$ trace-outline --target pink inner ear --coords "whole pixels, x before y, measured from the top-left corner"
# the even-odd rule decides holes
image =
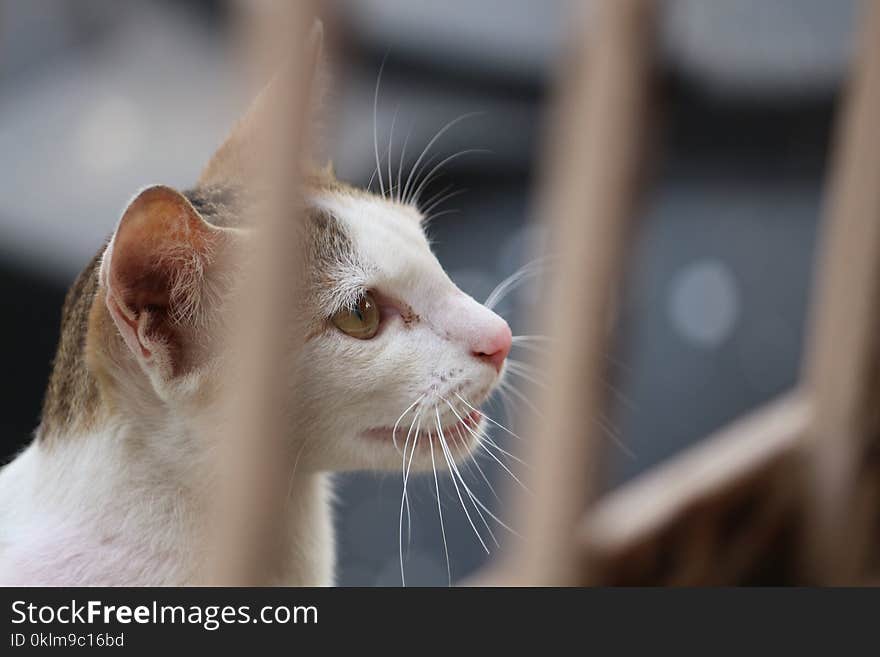
[[[145,189],[128,207],[113,238],[106,277],[108,309],[125,341],[133,353],[147,360],[159,350],[167,351],[166,361],[179,351],[172,321],[172,304],[188,302],[195,295],[200,294],[201,280],[193,272],[201,272],[215,245],[219,233],[200,217],[185,198],[173,189],[159,186]],[[187,281],[188,287],[181,287],[179,281]]]
[[[108,308],[114,321],[119,329],[122,336],[129,348],[135,353],[140,352],[141,356],[146,359],[150,358],[151,354],[150,350],[140,342],[138,335],[138,324],[136,320],[129,318],[122,308],[116,301],[114,297],[108,295],[107,302]]]

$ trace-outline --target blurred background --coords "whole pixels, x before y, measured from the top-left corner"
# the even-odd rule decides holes
[[[667,0],[663,5],[658,63],[663,93],[653,115],[657,146],[650,185],[633,247],[633,264],[618,312],[615,353],[607,355],[617,412],[602,422],[614,458],[608,486],[620,484],[793,385],[798,370],[829,136],[857,25],[855,1],[795,0]],[[0,377],[2,451],[6,459],[27,442],[35,426],[56,342],[62,300],[68,284],[108,237],[127,200],[143,185],[160,182],[186,189],[243,108],[228,3],[114,0],[0,0],[0,290],[4,304],[0,335],[6,376]],[[542,116],[565,41],[575,0],[352,0],[338,3],[350,44],[328,142],[339,177],[365,186],[373,171],[373,96],[381,61],[386,57],[376,116],[380,155],[390,148],[395,172],[405,136],[410,164],[438,130],[462,114],[477,113],[452,126],[430,149],[439,159],[465,149],[487,149],[452,159],[427,194],[462,191],[440,207],[429,229],[438,257],[460,287],[482,301],[498,283],[529,260],[542,231],[529,225],[530,193],[540,154]],[[399,585],[398,530],[401,476],[338,475],[339,583],[346,585]],[[445,585],[446,569],[432,480],[411,483],[412,531],[406,558],[407,585]],[[450,481],[440,481],[453,579],[465,578],[487,558],[463,514]],[[494,496],[510,489],[511,475],[485,455],[479,462],[492,487],[473,469],[465,475],[473,491],[504,520],[511,511]],[[526,330],[536,291],[527,284],[498,306],[517,334]],[[508,450],[515,441],[497,431],[493,436]],[[512,422],[498,404],[497,418]]]

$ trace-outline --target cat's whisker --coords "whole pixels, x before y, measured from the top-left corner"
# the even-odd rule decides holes
[[[422,221],[422,225],[427,226],[431,222],[439,217],[450,214],[460,213],[460,209],[450,209],[448,210],[442,211],[426,217]]]
[[[480,508],[485,507],[469,487],[461,473],[456,463],[450,447],[443,434],[442,427],[438,425],[438,429],[441,435],[441,445],[446,451],[450,458],[449,463],[452,470],[453,481],[456,475],[481,520],[496,547],[500,547],[500,544]],[[435,411],[439,424],[439,412],[435,405]]]
[[[455,476],[456,469],[454,465],[454,460],[448,452],[439,417],[439,412],[435,406],[435,412],[439,436],[439,442],[449,469],[452,474],[451,478],[457,495],[461,504],[466,517],[481,545],[487,554],[492,554],[475,525],[462,496],[458,483]]]
[[[462,189],[451,191],[452,186],[451,184],[446,186],[427,201],[421,211],[425,215],[430,215],[432,211],[447,201],[468,191],[467,189]]]
[[[549,336],[539,335],[516,335],[511,337],[514,344],[532,342],[551,342],[552,340]]]
[[[378,74],[374,92],[373,107],[373,130],[374,152],[379,184],[382,197],[385,197],[385,189],[382,176],[378,145],[378,127],[377,123],[378,107],[378,102],[381,79],[385,64],[387,60],[388,54],[386,53],[381,63]]]
[[[379,172],[379,167],[374,167],[370,177],[367,184],[367,190],[372,192],[372,185],[376,177]],[[382,150],[380,159],[384,161],[388,154],[386,150]]]
[[[543,378],[543,373],[541,369],[535,365],[529,362],[509,358],[505,361],[509,365],[514,365],[516,368],[526,372],[537,378]]]
[[[547,384],[528,373],[515,362],[508,360],[507,365],[507,370],[529,382],[542,388],[547,388]]]
[[[396,198],[397,202],[402,203],[403,201],[401,192],[402,190],[402,172],[405,165],[405,159],[407,147],[414,125],[414,121],[411,121],[410,126],[405,137],[401,151],[397,175],[397,191]]]
[[[393,426],[392,433],[392,442],[396,450],[401,453],[396,440],[396,432],[400,422],[403,418],[411,409],[419,404],[423,400],[426,395],[422,394],[421,396],[403,411]],[[407,435],[407,442],[409,438],[409,432]],[[415,417],[413,421],[415,423]],[[412,423],[410,428],[412,428]],[[404,447],[405,452],[406,447]]]
[[[403,463],[404,465],[406,461],[406,452],[413,429],[414,426],[419,418],[419,414],[417,412],[414,416],[407,433],[405,442],[402,453],[398,450],[402,457]],[[408,526],[408,529],[411,525],[410,516],[410,510],[409,501],[406,492],[406,488],[404,485],[403,494],[403,501],[405,501]],[[418,433],[419,427],[416,428],[416,433]],[[405,471],[403,475],[405,481]]]
[[[594,420],[602,430],[616,445],[623,452],[632,459],[638,458],[635,453],[623,443],[619,436],[605,418],[597,416]],[[541,416],[536,407],[518,390],[510,383],[505,381],[500,384],[499,389],[513,394],[524,403],[530,406],[533,412]],[[603,384],[610,388],[613,393],[617,395],[625,402],[629,401],[611,385],[603,381]],[[514,373],[513,368],[510,372]],[[492,419],[487,417],[490,421]]]
[[[455,396],[471,410],[478,413],[488,421],[518,440],[522,440],[522,438],[511,430],[506,427],[487,415],[482,411],[473,406],[456,392]]]
[[[519,457],[501,447],[484,431],[480,433],[484,443],[492,447],[502,454],[516,461],[526,468],[531,468],[530,465]]]
[[[440,215],[434,213],[434,211],[444,203],[459,195],[466,193],[468,189],[462,189],[449,194],[441,199],[433,203],[422,211],[423,215],[428,217],[435,218]]]
[[[528,464],[520,458],[508,451],[500,447],[489,435],[487,431],[483,430],[478,431],[468,426],[462,417],[454,407],[450,404],[448,400],[444,400],[458,419],[472,435],[477,439],[480,444],[487,443],[506,456],[520,463],[525,467],[530,468]],[[477,411],[484,418],[491,420],[491,418],[481,411]]]
[[[394,196],[394,189],[392,183],[393,179],[392,172],[392,150],[394,129],[400,108],[398,104],[393,114],[389,132],[389,136],[387,152],[387,161],[388,189],[389,195],[393,200]]]
[[[520,348],[532,353],[537,354],[540,356],[546,356],[547,354],[548,348],[542,345],[537,344],[528,342],[512,342],[512,348]]]
[[[493,497],[500,502],[502,501],[483,469],[478,458],[479,454],[468,454],[464,445],[467,441],[464,435],[461,431],[461,427],[456,427],[455,432],[458,436],[459,444],[458,452],[462,458],[463,462],[467,464],[469,473],[472,474],[471,466],[475,467],[492,493]]]
[[[495,289],[489,294],[483,304],[488,308],[492,309],[511,292],[518,288],[522,283],[532,277],[543,273],[546,266],[545,262],[548,258],[539,258],[524,265],[515,271],[496,285]]]
[[[407,494],[407,487],[410,469],[417,444],[420,430],[420,415],[417,415],[417,422],[412,449],[410,453],[409,463],[407,465],[406,452],[406,445],[404,446],[403,465],[402,463],[403,489],[400,508],[399,531],[399,552],[401,576],[402,585],[405,586],[404,562],[403,551],[403,524],[404,508],[406,505],[408,521],[408,528],[412,527],[409,515],[409,508]]]
[[[596,416],[595,421],[605,434],[609,438],[614,442],[617,447],[632,460],[636,460],[637,458],[636,454],[623,442],[608,420],[601,416]]]
[[[403,189],[402,198],[402,203],[409,203],[410,199],[408,192],[413,181],[419,166],[430,149],[440,138],[444,134],[454,126],[464,120],[482,114],[482,112],[470,112],[462,115],[450,121],[441,128],[427,144],[411,169]]]
[[[451,567],[442,509],[437,472],[434,454],[433,438],[429,435],[429,443],[431,454],[431,459],[433,476],[436,495],[438,512],[446,562],[447,576],[448,585],[451,586],[452,582],[451,577]]]
[[[483,450],[488,455],[497,463],[527,492],[531,492],[506,464],[505,464],[492,452],[482,443],[486,437],[485,432],[478,434],[472,428],[466,424],[461,416],[451,403],[447,400],[443,399],[465,427],[465,428],[476,440],[478,448]]]
[[[530,411],[540,418],[544,418],[543,414],[531,400],[519,390],[509,381],[500,381],[499,386],[511,394],[528,407]]]
[[[484,511],[494,520],[502,527],[513,534],[519,536],[517,532],[511,528],[499,518],[474,494],[472,492],[464,480],[460,476],[459,472],[459,477],[461,480],[463,486],[464,486],[476,508],[478,506]],[[445,403],[450,407],[454,414],[458,415],[457,411],[454,408],[446,398],[442,398]],[[489,529],[489,531],[495,541],[496,546],[500,547],[494,535]],[[486,478],[486,483],[492,488],[487,479]],[[478,512],[482,518],[482,513],[477,509]],[[511,473],[515,480],[517,478]],[[520,485],[523,484],[519,481]],[[475,464],[476,462],[475,458],[474,460]],[[485,474],[484,477],[485,480]],[[485,524],[485,518],[484,521]]]
[[[432,179],[433,175],[437,172],[444,166],[450,162],[466,155],[480,153],[487,154],[492,152],[486,149],[466,149],[452,154],[444,158],[430,170],[428,174],[424,177],[414,190],[410,197],[412,203],[417,204],[421,194]]]
[[[468,460],[468,462],[473,464],[492,494],[498,502],[503,502],[486,475],[475,455]],[[458,436],[461,444],[464,444],[465,439],[459,426],[456,430]],[[460,453],[464,452],[464,448],[460,447]]]
[[[498,387],[494,390],[490,401],[493,403],[497,400],[500,401],[505,419],[510,423],[514,419],[515,415],[511,407],[512,401],[508,392],[500,387]],[[497,397],[493,394],[497,392]]]
[[[611,392],[613,396],[625,406],[630,411],[638,411],[638,405],[615,386],[609,382],[603,379],[602,382],[605,387]]]
[[[450,451],[454,450],[461,459],[457,465],[464,470],[465,475],[475,478],[472,461],[468,456],[467,450],[464,446],[467,441],[461,433],[460,427],[455,427],[456,434],[459,438],[459,442],[452,441],[452,442],[447,441],[450,446]]]
[[[524,490],[531,495],[532,491],[521,481],[511,469],[492,452],[481,442],[477,446],[501,467],[502,467],[509,476]]]

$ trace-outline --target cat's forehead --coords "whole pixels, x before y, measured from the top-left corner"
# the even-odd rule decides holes
[[[332,215],[349,235],[358,249],[369,248],[372,244],[405,245],[412,249],[427,248],[428,243],[421,226],[421,217],[417,210],[410,206],[389,201],[381,197],[363,193],[334,193],[320,192],[311,196],[310,201],[314,206]]]
[[[329,294],[334,299],[341,290],[333,290],[342,286],[346,297],[355,293],[355,289],[373,285],[384,288],[386,292],[407,297],[420,294],[430,294],[452,285],[433,253],[423,229],[421,215],[416,208],[349,186],[325,176],[317,185],[313,179],[305,181],[304,196],[306,203],[304,218],[308,239],[314,291],[319,298]],[[255,213],[255,195],[235,187],[210,187],[191,190],[184,193],[198,212],[211,224],[226,228],[246,228],[251,222]],[[319,305],[337,305],[332,302],[323,302]]]
[[[414,207],[388,200],[379,196],[356,191],[352,193],[318,193],[309,200],[314,206],[332,217],[350,240],[354,257],[364,266],[374,270],[380,278],[394,279],[443,275],[442,269],[433,254],[421,223],[421,215]]]

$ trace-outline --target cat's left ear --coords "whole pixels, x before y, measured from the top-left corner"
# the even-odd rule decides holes
[[[260,169],[259,164],[264,158],[266,145],[274,139],[273,127],[278,125],[277,121],[287,119],[277,115],[278,109],[286,106],[281,96],[288,89],[284,86],[289,84],[291,60],[287,61],[262,90],[226,139],[212,156],[200,176],[198,184],[203,187],[245,182]],[[310,93],[307,120],[313,129],[320,121],[323,99],[329,84],[328,66],[323,50],[324,34],[322,21],[315,19],[305,43],[292,57],[302,58],[298,63],[304,64],[305,74],[309,76]]]
[[[105,302],[110,315],[125,343],[154,384],[167,382],[189,369],[193,364],[192,337],[198,334],[199,318],[204,316],[207,295],[209,271],[228,239],[225,231],[207,223],[183,195],[168,186],[156,185],[141,191],[125,210],[102,261],[100,275],[105,293]]]

